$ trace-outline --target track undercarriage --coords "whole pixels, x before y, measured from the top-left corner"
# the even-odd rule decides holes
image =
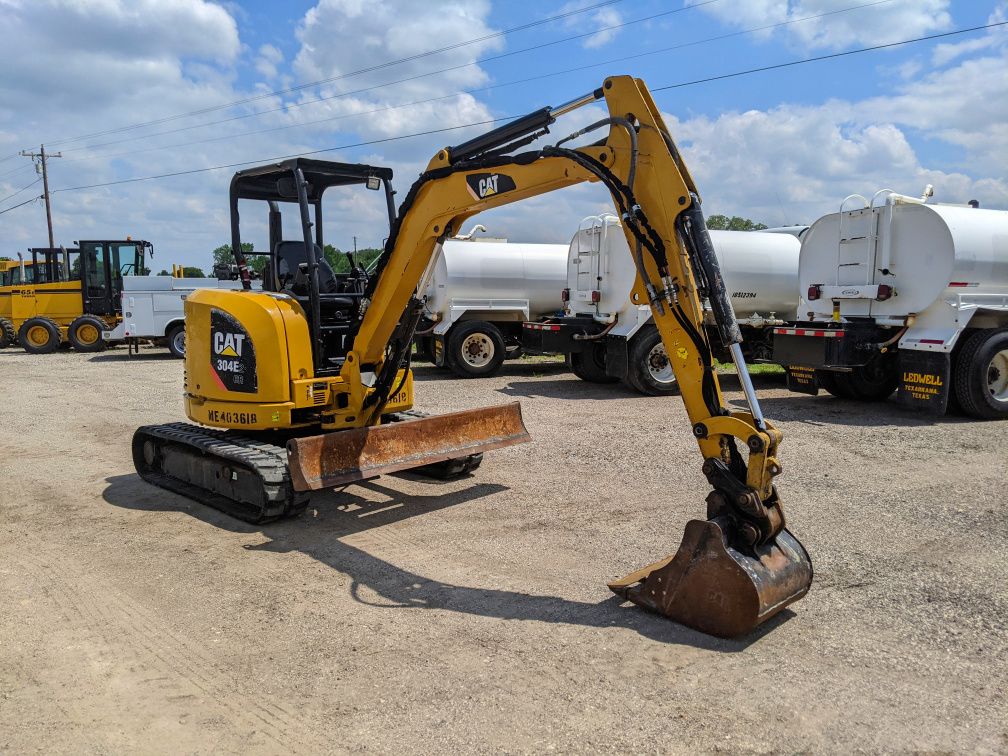
[[[429,433],[429,423],[458,428],[463,437],[470,429],[465,420],[486,414],[485,410],[430,417],[414,411],[385,415],[382,426],[305,437],[275,434],[248,434],[207,428],[185,423],[144,426],[135,431],[131,447],[137,473],[147,482],[219,510],[248,523],[259,524],[300,514],[309,502],[310,490],[341,485],[389,472],[408,471],[429,477],[448,479],[465,475],[479,467],[485,450],[522,442],[528,438],[516,406],[504,405],[497,414],[505,426],[503,434],[469,443],[423,445],[426,437],[441,439]],[[305,443],[315,454],[305,452]]]

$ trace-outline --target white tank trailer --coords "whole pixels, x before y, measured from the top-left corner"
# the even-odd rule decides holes
[[[799,323],[775,330],[774,359],[788,367],[790,389],[815,394],[820,387],[838,397],[881,401],[896,391],[901,404],[941,414],[953,403],[968,415],[980,418],[1008,418],[1008,212],[959,205],[926,204],[930,186],[921,199],[880,190],[870,201],[856,194],[844,200],[839,212],[817,219],[802,239],[798,281],[803,298]]]
[[[446,239],[421,284],[421,292],[425,299],[425,312],[416,339],[418,356],[450,369],[460,377],[488,376],[495,373],[505,359],[520,356],[522,323],[562,311],[561,293],[567,278],[567,246],[562,244],[535,244],[513,243],[498,239],[476,238],[471,231],[467,238]]]
[[[631,302],[631,292],[636,275],[625,236],[617,218],[611,215],[586,218],[572,240],[568,252],[564,316],[523,325],[523,347],[532,352],[567,354],[574,374],[586,381],[602,383],[621,381],[646,395],[664,395],[676,392],[675,378],[647,304]],[[747,362],[766,362],[772,357],[772,327],[795,319],[798,305],[798,259],[800,244],[795,233],[716,231],[710,233],[731,300],[745,339],[742,348]],[[715,330],[711,327],[711,343],[721,344]],[[712,315],[708,312],[709,326],[713,326]]]

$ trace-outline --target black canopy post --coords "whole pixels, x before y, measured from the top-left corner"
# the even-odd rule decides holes
[[[310,304],[312,312],[311,327],[313,346],[313,369],[318,370],[322,357],[321,324],[318,273],[318,262],[313,241],[306,180],[302,171],[299,167],[295,167],[293,172],[296,183],[305,251],[309,270]]]

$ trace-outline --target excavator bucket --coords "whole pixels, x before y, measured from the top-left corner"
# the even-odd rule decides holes
[[[726,518],[717,517],[710,520],[693,520],[687,523],[682,543],[675,555],[637,571],[608,585],[617,595],[687,626],[715,636],[729,638],[745,635],[808,592],[812,579],[812,565],[807,553],[799,541],[787,530],[781,530],[773,541],[748,554],[732,546],[729,539],[730,525]]]
[[[288,460],[293,486],[297,491],[317,490],[377,476],[381,474],[422,467],[450,460],[469,458],[486,451],[531,441],[523,423],[519,402],[458,412],[292,439],[287,444]]]

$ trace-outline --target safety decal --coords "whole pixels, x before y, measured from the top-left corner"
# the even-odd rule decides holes
[[[489,197],[516,189],[516,184],[510,176],[494,173],[469,174],[466,179],[469,190],[474,199],[481,200]]]
[[[234,317],[223,311],[213,308],[211,312],[211,369],[224,389],[231,392],[256,393],[257,389],[256,358],[254,346],[246,331]]]

